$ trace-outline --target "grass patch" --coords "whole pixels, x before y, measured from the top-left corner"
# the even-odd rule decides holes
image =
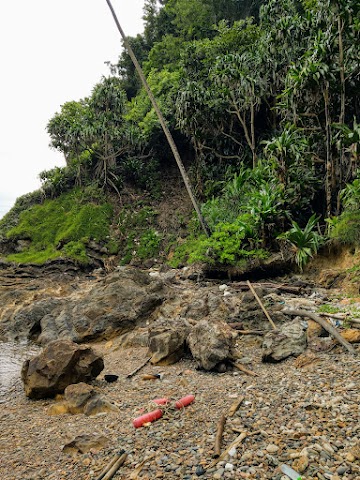
[[[90,239],[105,245],[109,239],[109,228],[113,212],[111,205],[107,203],[100,192],[96,195],[91,191],[76,189],[55,199],[47,200],[42,204],[33,206],[29,209],[21,212],[18,224],[6,232],[6,238],[14,240],[30,240],[30,245],[22,251],[8,256],[7,260],[20,263],[36,263],[40,264],[56,258],[70,258],[82,264],[87,264],[89,260],[86,254],[86,246]]]

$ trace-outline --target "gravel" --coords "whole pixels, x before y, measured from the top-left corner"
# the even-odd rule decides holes
[[[252,336],[243,338],[244,357],[248,359],[250,368],[258,373],[258,378],[230,371],[222,374],[198,371],[192,359],[185,359],[174,365],[165,367],[147,365],[130,380],[125,377],[146,359],[146,348],[122,349],[116,341],[96,344],[95,348],[104,353],[105,369],[95,383],[103,395],[119,407],[119,412],[89,417],[82,415],[69,415],[49,416],[46,410],[55,403],[54,399],[33,401],[25,398],[20,380],[15,384],[15,391],[0,408],[0,477],[7,480],[49,479],[54,480],[94,480],[118,450],[125,449],[128,454],[127,460],[114,478],[165,479],[268,479],[277,480],[288,479],[281,473],[280,465],[286,463],[300,473],[304,479],[356,480],[360,478],[360,427],[359,418],[360,392],[359,383],[360,361],[338,346],[329,352],[317,352],[310,364],[291,358],[277,364],[261,364],[261,352]],[[158,408],[150,402],[157,398],[166,397],[175,400],[188,394],[195,394],[195,402],[180,411],[166,407],[162,419],[135,430],[131,420],[145,411]],[[224,430],[222,446],[223,451],[244,431],[248,433],[247,438],[211,468],[217,423],[221,414],[225,414],[240,395],[245,398],[235,415],[227,420]],[[62,451],[64,445],[80,434],[98,434],[107,437],[110,443],[105,447],[71,455]],[[119,375],[118,381],[110,384],[103,379],[105,373]],[[161,379],[143,381],[142,374],[161,374]],[[131,477],[137,465],[149,457],[138,474]]]

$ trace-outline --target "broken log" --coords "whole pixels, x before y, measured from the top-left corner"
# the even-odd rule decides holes
[[[220,418],[217,426],[217,430],[215,440],[215,444],[213,457],[217,459],[220,455],[221,451],[222,438],[223,436],[224,426],[226,422],[226,417],[223,413]]]
[[[141,369],[145,367],[148,362],[150,361],[151,357],[148,357],[142,364],[129,374],[128,374],[126,378],[130,378],[140,371]]]
[[[313,320],[319,324],[352,354],[355,355],[357,354],[356,350],[352,347],[350,343],[345,340],[336,329],[325,320],[319,316],[311,312],[304,310],[290,310],[284,309],[281,311],[285,314],[293,316],[298,316],[307,317]]]
[[[267,318],[275,331],[277,328],[270,316],[265,307],[261,301],[255,290],[251,284],[249,280],[247,280],[247,283],[250,289],[254,296],[264,313]]]

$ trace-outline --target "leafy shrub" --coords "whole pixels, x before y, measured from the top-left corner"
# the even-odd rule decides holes
[[[329,233],[330,238],[339,242],[343,244],[356,246],[360,246],[360,211],[358,210],[356,211],[347,211],[343,212],[340,216],[336,218],[328,219]]]
[[[295,260],[301,271],[313,255],[313,254],[317,253],[319,247],[322,241],[322,237],[318,232],[314,231],[318,220],[317,214],[313,214],[308,221],[304,229],[300,228],[296,221],[292,221],[292,228],[288,231],[277,237],[279,238],[288,241],[293,247],[295,254]]]
[[[245,221],[242,225],[240,219],[237,223],[220,223],[210,237],[206,237],[203,233],[196,238],[190,238],[176,249],[173,257],[169,263],[172,267],[177,267],[182,264],[189,263],[204,262],[210,264],[231,265],[242,266],[248,258],[266,258],[268,253],[264,250],[251,248],[247,236],[251,230],[249,226]]]

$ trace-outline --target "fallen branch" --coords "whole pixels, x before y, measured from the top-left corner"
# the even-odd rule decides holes
[[[243,365],[239,363],[231,362],[233,366],[244,373],[245,373],[252,376],[257,377],[258,375],[257,373],[250,370],[243,366]]]
[[[355,355],[357,354],[356,350],[352,347],[350,343],[345,340],[336,329],[325,320],[320,317],[314,313],[303,310],[288,310],[284,309],[281,311],[285,314],[293,316],[298,316],[307,317],[313,320],[319,324],[352,354]]]
[[[254,296],[264,313],[267,318],[275,331],[277,328],[266,309],[250,282],[251,281],[247,280],[247,283],[250,289]]]
[[[242,396],[234,402],[231,406],[228,413],[228,416],[231,417],[236,413],[239,408],[245,397],[243,396]]]
[[[141,369],[145,367],[148,362],[150,361],[151,357],[147,358],[145,362],[142,364],[129,374],[128,374],[126,378],[130,378],[140,371]]]
[[[217,430],[215,440],[215,444],[213,457],[217,459],[220,455],[221,451],[222,438],[223,436],[224,426],[226,422],[226,416],[222,414],[217,425]]]

